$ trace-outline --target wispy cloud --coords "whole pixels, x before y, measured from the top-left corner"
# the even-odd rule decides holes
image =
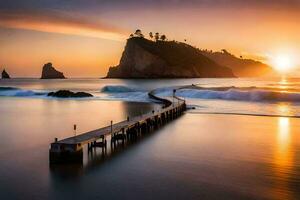
[[[124,39],[126,35],[126,31],[120,28],[115,27],[98,21],[92,21],[85,19],[73,16],[69,14],[52,11],[43,12],[31,11],[8,11],[2,10],[0,13],[0,27],[1,27],[30,30],[45,32],[75,35],[91,37],[113,40],[119,41]]]

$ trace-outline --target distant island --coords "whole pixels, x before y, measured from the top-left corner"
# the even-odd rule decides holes
[[[128,39],[119,64],[118,66],[110,67],[108,72],[106,78],[203,78],[246,77],[254,77],[263,75],[272,71],[270,67],[260,62],[248,59],[237,58],[225,50],[221,52],[216,52],[201,50],[183,42],[171,41],[167,41],[165,35],[160,36],[157,32],[154,36],[150,31],[149,35],[150,39],[146,39],[139,29]]]
[[[41,79],[65,79],[65,77],[63,73],[56,70],[52,65],[52,63],[48,63],[44,65],[42,71]]]
[[[10,79],[10,75],[7,73],[5,69],[2,71],[2,77],[1,75],[2,79]]]

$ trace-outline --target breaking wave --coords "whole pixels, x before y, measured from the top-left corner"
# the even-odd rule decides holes
[[[119,85],[106,85],[108,86],[104,86],[101,90],[101,92],[108,93],[121,93],[136,92],[141,91],[135,88]]]
[[[101,92],[105,95],[101,97],[101,99],[108,100],[119,100],[123,101],[142,102],[151,102],[151,100],[149,99],[147,91],[143,91],[143,90],[132,87],[120,85],[108,85],[106,86],[102,87]]]
[[[229,100],[242,101],[265,102],[269,101],[272,102],[300,102],[300,92],[291,92],[281,91],[277,89],[268,88],[250,87],[212,87],[208,88],[200,87],[188,87],[176,91],[176,95],[180,97],[188,98],[201,99],[212,99]],[[116,85],[107,85],[102,88],[100,94],[95,96],[95,99],[112,100],[130,101],[143,102],[153,102],[153,100],[148,97],[148,91],[128,86]],[[0,87],[0,96],[17,97],[47,98],[48,91],[41,91],[29,90],[12,87]],[[155,90],[155,94],[162,97],[167,96],[172,96],[173,91],[174,87],[163,87]]]
[[[26,90],[12,87],[0,87],[0,96],[17,97],[27,97],[42,96],[46,96],[47,94],[47,92],[38,92],[30,90]]]
[[[222,90],[210,88],[205,88],[207,89],[200,88],[202,89],[182,89],[177,91],[176,94],[179,96],[187,98],[211,99],[233,100],[240,101],[277,101],[290,102],[300,102],[300,93],[296,93],[280,91],[275,91],[267,89],[263,89],[255,88],[249,89],[241,88],[243,89],[235,88],[230,88]]]

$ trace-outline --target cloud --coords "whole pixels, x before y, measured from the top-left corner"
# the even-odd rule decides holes
[[[291,8],[296,9],[300,7],[300,0],[87,0],[31,0],[16,0],[6,1],[2,0],[4,1],[0,1],[0,8],[5,9],[45,9],[68,10],[95,10],[100,11],[115,10],[127,8],[128,9],[136,7],[142,7],[147,8],[152,6],[156,8],[164,8],[185,7],[185,6],[194,8],[203,6],[216,7],[224,7],[224,8],[240,6],[243,7],[263,7],[268,9],[272,7],[283,9]]]
[[[88,19],[73,16],[70,14],[54,11],[17,11],[0,10],[0,27],[1,27],[30,30],[45,32],[75,35],[91,37],[113,40],[120,41],[124,40],[127,34],[127,31],[98,21],[86,20]]]

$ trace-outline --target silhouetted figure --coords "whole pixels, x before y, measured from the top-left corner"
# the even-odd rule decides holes
[[[5,68],[2,72],[2,79],[10,79],[10,78],[9,74],[5,71]]]

